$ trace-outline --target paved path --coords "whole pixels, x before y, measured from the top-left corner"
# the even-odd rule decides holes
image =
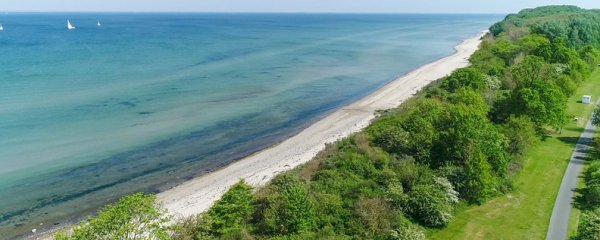
[[[564,240],[568,238],[568,231],[569,219],[574,199],[574,195],[578,180],[578,177],[582,170],[590,144],[594,135],[595,127],[588,121],[584,130],[577,143],[568,166],[564,175],[562,181],[554,206],[547,235],[547,240]]]

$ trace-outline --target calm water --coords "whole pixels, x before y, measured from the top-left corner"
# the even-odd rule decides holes
[[[136,191],[158,191],[215,168],[286,138],[331,111],[364,96],[395,78],[423,64],[452,53],[455,45],[489,26],[502,16],[460,15],[371,15],[233,14],[22,14],[0,14],[5,31],[0,33],[0,234],[8,236],[46,227],[83,216],[122,195]],[[70,32],[66,28],[67,18],[78,28]],[[98,19],[103,26],[96,27]]]

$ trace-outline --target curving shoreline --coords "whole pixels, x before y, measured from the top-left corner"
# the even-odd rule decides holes
[[[164,204],[171,214],[180,217],[185,217],[205,211],[232,185],[241,179],[245,179],[250,184],[254,186],[262,186],[279,173],[292,169],[311,160],[319,152],[324,148],[326,143],[331,143],[361,130],[370,124],[371,120],[375,117],[375,111],[397,107],[401,103],[432,82],[449,74],[456,69],[468,66],[468,57],[478,49],[482,37],[488,32],[484,31],[464,41],[455,47],[455,53],[423,66],[389,83],[365,97],[334,112],[313,124],[296,135],[278,144],[232,163],[216,171],[191,180],[157,195],[158,200]]]

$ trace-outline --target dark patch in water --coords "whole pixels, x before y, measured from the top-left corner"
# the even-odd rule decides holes
[[[141,111],[143,112],[138,112],[139,115],[146,115],[153,114],[153,112],[145,111]]]
[[[127,101],[123,101],[118,103],[120,105],[122,105],[128,107],[135,107],[136,105],[137,104]]]

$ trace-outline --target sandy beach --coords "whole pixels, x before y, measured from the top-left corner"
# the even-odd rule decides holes
[[[235,162],[223,168],[216,171],[191,180],[169,190],[158,194],[158,200],[173,214],[177,217],[185,217],[200,213],[206,210],[227,191],[230,186],[243,179],[253,186],[258,187],[265,184],[278,174],[296,167],[309,161],[329,143],[331,143],[363,129],[374,119],[376,110],[382,110],[396,107],[404,101],[432,82],[449,74],[456,69],[468,66],[468,58],[477,50],[482,38],[487,32],[482,32],[464,41],[455,47],[455,53],[446,57],[425,65],[393,81],[366,97],[336,111],[305,129],[298,134],[278,144]]]

